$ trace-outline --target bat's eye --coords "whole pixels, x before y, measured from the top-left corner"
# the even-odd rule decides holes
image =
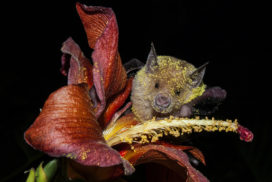
[[[176,90],[175,93],[176,95],[180,95],[180,90]]]
[[[155,88],[159,88],[159,83],[157,81],[155,84]]]

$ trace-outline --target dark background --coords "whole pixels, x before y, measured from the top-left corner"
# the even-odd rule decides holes
[[[150,46],[150,42],[154,42],[158,54],[165,55],[170,55],[187,60],[197,66],[209,61],[204,80],[208,86],[220,86],[228,91],[228,97],[214,116],[218,118],[238,119],[241,124],[251,129],[256,136],[252,143],[241,142],[237,135],[221,133],[217,134],[207,134],[193,137],[193,143],[205,154],[207,167],[200,166],[200,170],[212,181],[270,181],[272,177],[272,167],[271,133],[270,98],[271,92],[269,87],[271,82],[269,63],[271,59],[267,54],[272,51],[268,47],[269,26],[272,22],[268,17],[268,6],[260,3],[225,0],[194,1],[188,0],[142,1],[85,1],[80,2],[90,5],[98,5],[112,7],[116,14],[119,26],[119,49],[123,62],[135,57],[145,62]],[[91,51],[88,47],[86,37],[82,25],[75,9],[75,1],[36,1],[32,3],[24,1],[12,2],[8,5],[4,4],[1,19],[2,43],[4,49],[1,53],[1,94],[2,98],[1,131],[1,167],[0,181],[24,181],[27,176],[22,173],[31,167],[35,167],[44,158],[40,152],[35,151],[26,144],[23,139],[23,133],[35,119],[49,94],[53,91],[66,84],[66,78],[59,73],[62,42],[70,36],[79,44],[87,57],[91,57]],[[142,175],[136,171],[136,175]]]

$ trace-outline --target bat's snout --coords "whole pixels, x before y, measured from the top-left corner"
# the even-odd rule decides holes
[[[155,97],[155,105],[161,108],[161,109],[165,109],[169,107],[171,103],[171,99],[168,95],[160,93]]]

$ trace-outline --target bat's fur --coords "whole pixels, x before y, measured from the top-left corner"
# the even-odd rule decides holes
[[[205,86],[202,81],[203,76],[205,71],[205,67],[200,69],[196,69],[193,65],[183,60],[178,59],[174,57],[168,56],[157,56],[154,48],[150,51],[146,65],[137,73],[133,81],[132,93],[131,97],[132,103],[132,109],[134,113],[141,121],[145,121],[151,119],[155,116],[160,118],[169,117],[170,115],[177,116],[187,116],[191,109],[186,107],[186,104],[202,94],[205,90]],[[158,105],[156,101],[156,96],[163,95],[171,102],[167,108],[163,108]]]

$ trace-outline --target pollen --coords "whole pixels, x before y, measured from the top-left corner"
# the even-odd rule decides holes
[[[83,150],[81,154],[81,160],[86,160],[88,156],[87,154],[90,152],[90,149],[86,150]]]
[[[175,137],[179,137],[181,134],[177,128],[173,128],[172,130],[171,127],[169,131],[170,135],[171,135]]]
[[[131,138],[127,136],[128,137],[125,137],[124,141],[130,144],[132,144],[133,138]]]
[[[218,120],[213,119],[215,118],[208,119],[210,118],[200,119],[198,117],[190,119],[186,118],[176,118],[172,117],[166,119],[160,120],[154,120],[154,117],[152,120],[144,122],[145,123],[140,123],[132,127],[130,127],[126,130],[116,134],[113,136],[107,139],[107,143],[111,146],[124,142],[129,144],[138,143],[142,144],[151,143],[161,140],[162,137],[169,135],[175,137],[179,137],[185,134],[189,134],[194,132],[199,133],[204,131],[207,132],[213,132],[217,131],[221,132],[223,131],[228,132],[232,132],[237,133],[238,125],[237,119],[233,122],[229,120],[228,121]]]
[[[148,140],[146,135],[141,135],[141,138],[140,143],[149,143],[149,140]]]
[[[69,153],[65,155],[67,158],[72,159],[73,159],[73,160],[77,158],[75,154]]]

